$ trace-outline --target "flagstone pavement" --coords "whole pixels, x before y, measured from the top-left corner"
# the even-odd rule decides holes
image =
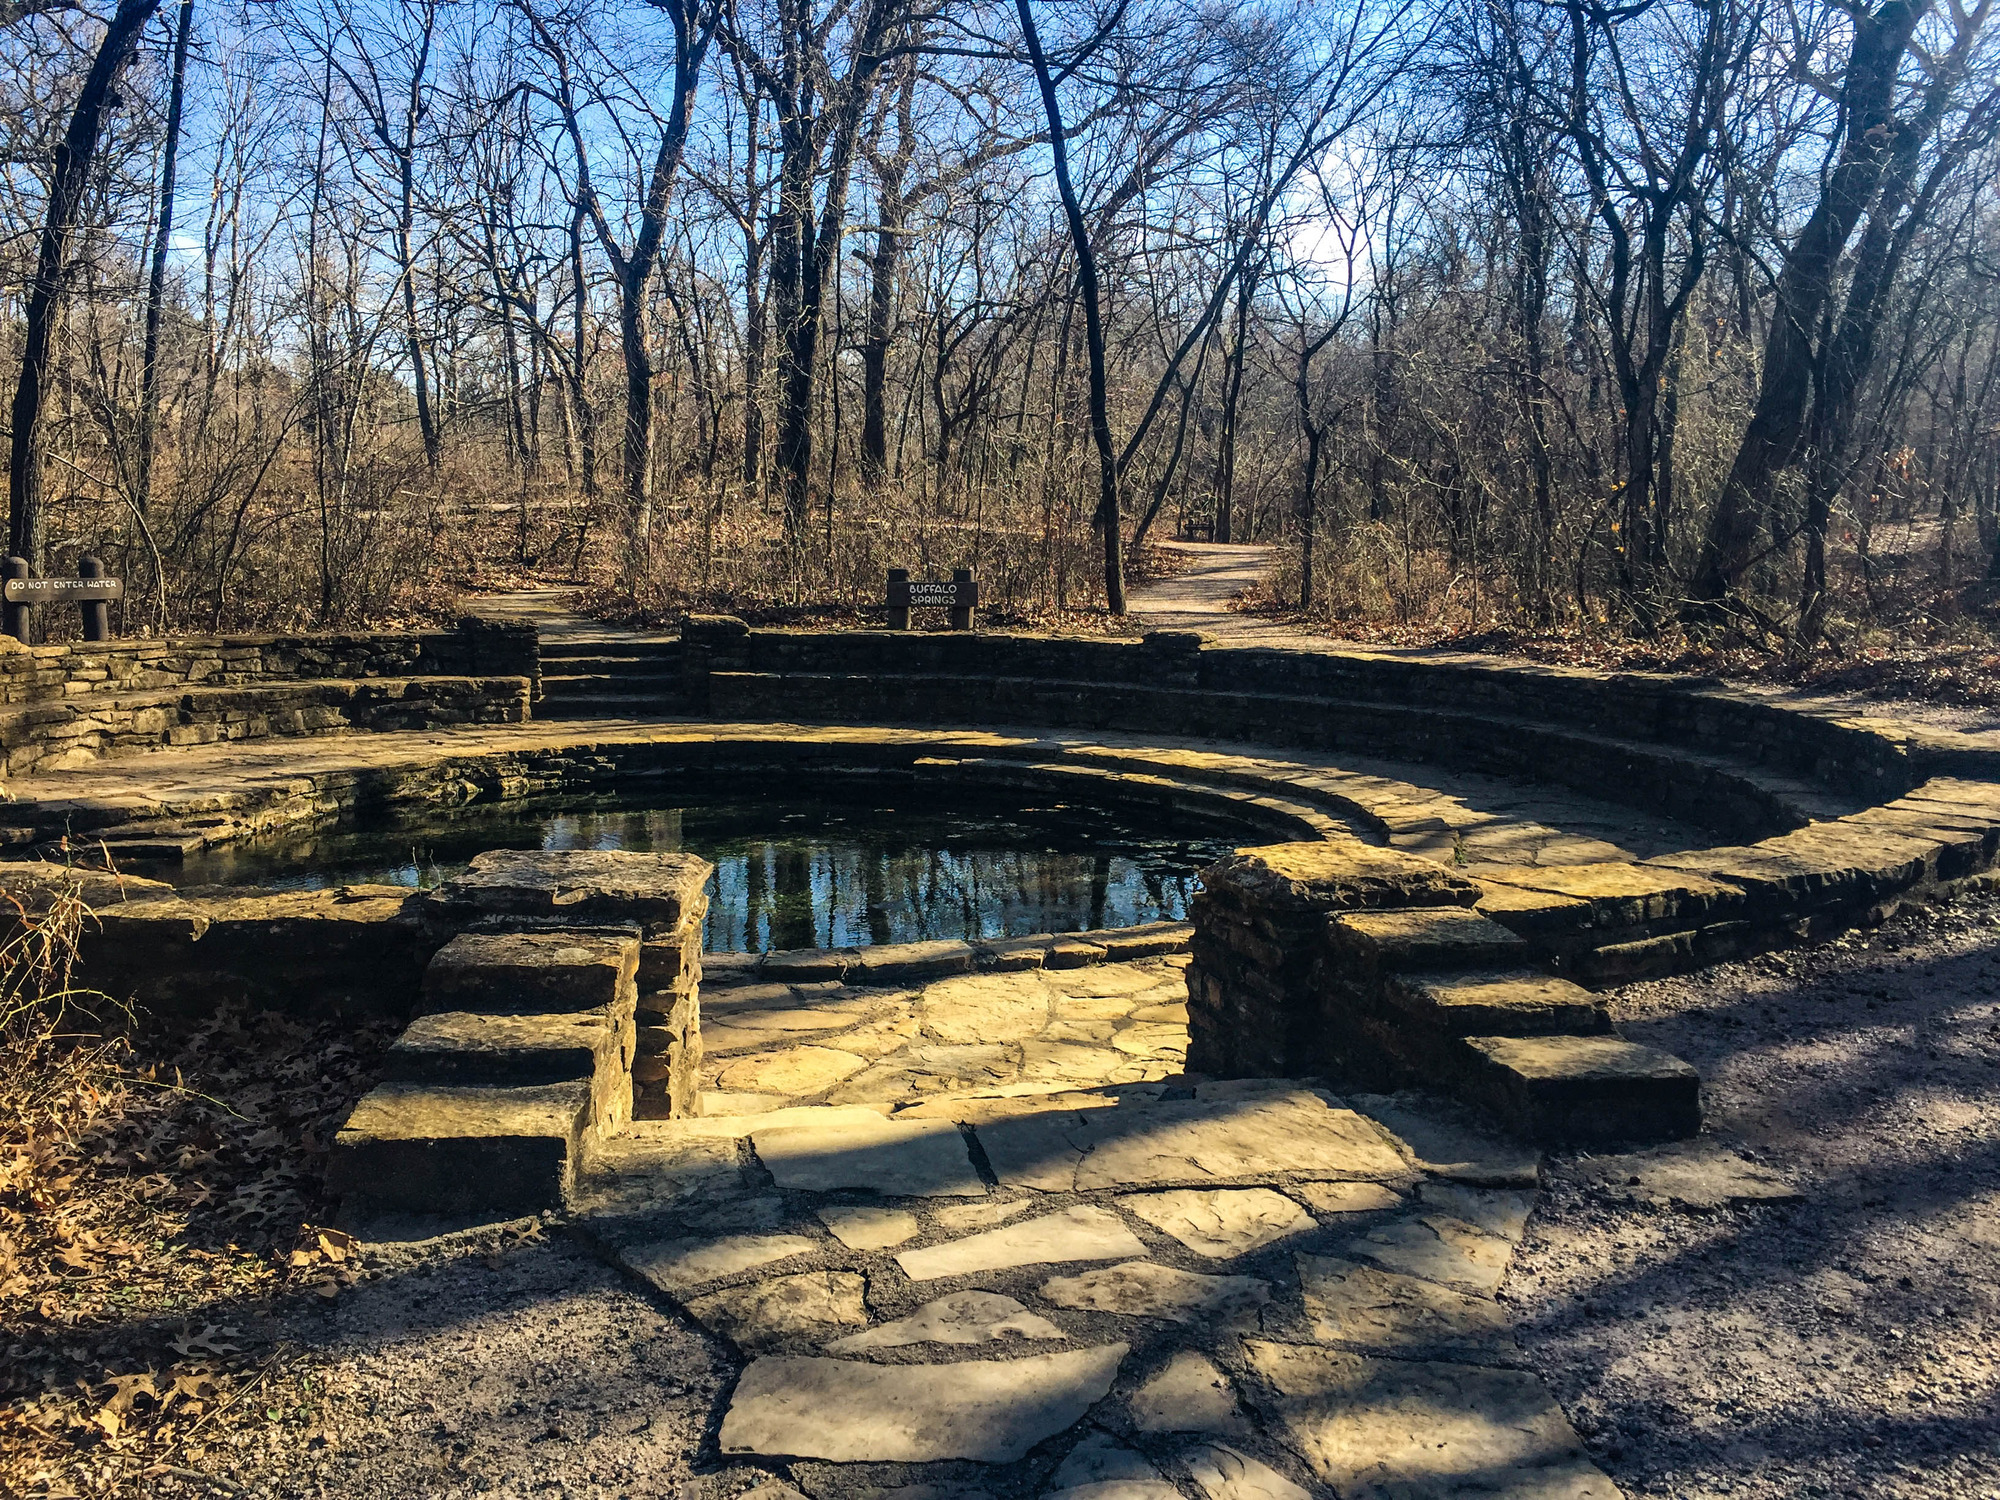
[[[604,1255],[739,1353],[742,1367],[705,1455],[704,1493],[947,1500],[1285,1500],[1308,1495],[1353,1500],[1610,1500],[1617,1495],[1539,1379],[1522,1366],[1498,1292],[1537,1200],[1538,1154],[1429,1099],[1334,1095],[1305,1081],[1193,1079],[1181,1072],[1186,1040],[1181,957],[1079,969],[965,976],[898,990],[704,981],[710,1088],[702,1119],[638,1122],[608,1145],[578,1191],[576,1228]]]

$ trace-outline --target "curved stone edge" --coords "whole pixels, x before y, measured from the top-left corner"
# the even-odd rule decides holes
[[[1575,979],[1612,982],[1729,959],[1879,919],[1901,901],[1931,898],[1969,882],[1988,882],[2000,833],[2000,786],[1937,781],[1885,807],[1750,845],[1633,864],[1485,871],[1474,882],[1394,851],[1311,844],[1245,850],[1209,869],[1192,908],[1196,926],[1189,972],[1189,1070],[1220,1075],[1340,1076],[1347,1086],[1444,1088],[1488,1109],[1519,1133],[1546,1144],[1596,1147],[1691,1137],[1700,1130],[1700,1078],[1684,1061],[1619,1038]]]

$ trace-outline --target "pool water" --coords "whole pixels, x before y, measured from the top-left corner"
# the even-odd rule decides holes
[[[1177,837],[1121,811],[1050,801],[1033,805],[955,795],[942,807],[934,793],[904,798],[887,791],[868,796],[762,797],[737,789],[666,807],[660,793],[565,795],[386,812],[314,831],[263,836],[189,856],[178,868],[133,867],[184,885],[252,883],[280,890],[372,883],[429,888],[463,869],[474,855],[488,849],[608,849],[697,853],[716,864],[704,941],[709,952],[856,946],[945,938],[978,939],[1109,928],[1184,918],[1200,870],[1228,852],[1232,839]]]

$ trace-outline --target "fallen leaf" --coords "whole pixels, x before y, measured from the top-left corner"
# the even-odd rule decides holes
[[[170,1342],[169,1347],[185,1358],[192,1358],[198,1349],[217,1356],[241,1351],[241,1345],[225,1341],[243,1336],[239,1328],[208,1325],[198,1333],[184,1335],[181,1340]]]
[[[354,1253],[358,1243],[352,1235],[336,1230],[319,1230],[317,1237],[319,1251],[335,1262],[344,1260]]]

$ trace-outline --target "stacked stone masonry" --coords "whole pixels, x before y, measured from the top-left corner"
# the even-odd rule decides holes
[[[1606,1015],[1587,990],[1537,968],[1537,950],[1515,932],[1477,910],[1478,886],[1431,862],[1364,846],[1317,844],[1247,849],[1209,869],[1195,904],[1196,933],[1188,979],[1191,1070],[1228,1076],[1327,1076],[1379,1092],[1412,1086],[1449,1089],[1486,1109],[1528,1140],[1594,1147],[1692,1137],[1700,1126],[1699,1078],[1685,1062],[1612,1035]]]
[[[634,1114],[636,1073],[667,1118],[694,1114],[700,1057],[699,942],[710,864],[692,856],[600,851],[492,852],[476,856],[469,871],[424,897],[433,931],[458,930],[435,951],[424,972],[420,1013],[389,1051],[383,1082],[359,1103],[337,1137],[328,1181],[356,1213],[530,1213],[561,1206],[591,1153]],[[677,999],[669,1015],[640,1014],[640,987],[648,967]],[[646,1055],[659,1065],[646,1076],[645,1032],[659,1032]]]
[[[534,630],[467,619],[457,630],[419,633],[117,641],[29,647],[0,637],[0,746],[9,776],[79,764],[104,755],[277,736],[522,722],[540,679]]]

